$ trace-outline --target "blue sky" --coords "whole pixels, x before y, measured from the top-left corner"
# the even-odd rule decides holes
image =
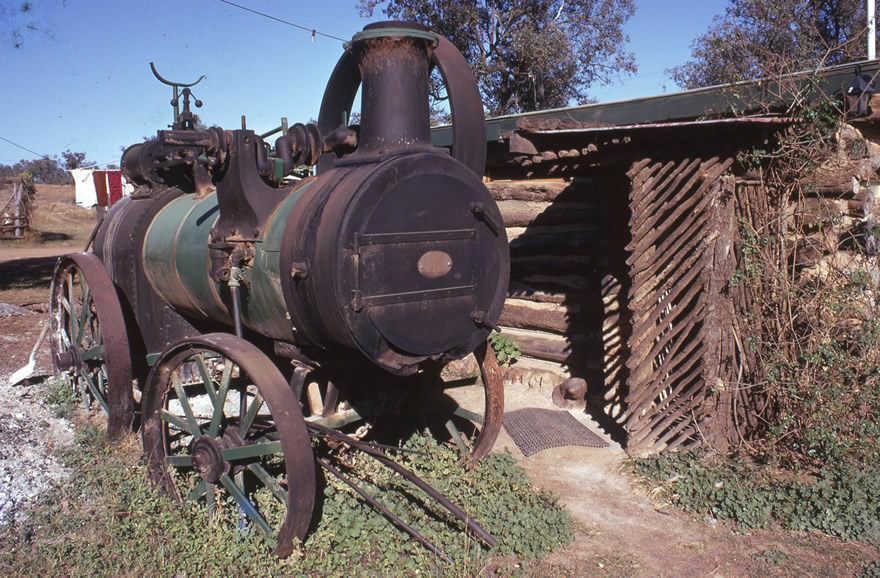
[[[86,152],[89,160],[100,163],[119,162],[120,148],[139,141],[171,122],[171,88],[160,84],[149,70],[151,60],[165,78],[188,83],[205,74],[206,78],[192,91],[205,104],[198,112],[206,123],[229,129],[239,127],[241,115],[246,115],[248,127],[261,132],[279,125],[282,115],[292,122],[305,122],[317,116],[323,89],[342,50],[341,41],[300,30],[214,0],[31,0],[33,8],[28,16],[12,16],[1,9],[22,5],[18,0],[0,0],[0,72],[4,81],[0,94],[0,136],[41,154],[58,155],[65,149]],[[640,69],[635,78],[622,78],[611,86],[591,88],[591,94],[601,101],[621,100],[679,90],[663,71],[688,59],[690,42],[709,27],[712,17],[723,12],[726,0],[636,0],[637,12],[626,28]],[[372,20],[359,17],[353,0],[329,0],[305,2],[290,0],[233,0],[239,4],[326,34],[347,39]],[[0,140],[0,163],[7,164],[37,156]],[[34,24],[39,30],[25,33],[22,47],[14,48],[9,29]]]

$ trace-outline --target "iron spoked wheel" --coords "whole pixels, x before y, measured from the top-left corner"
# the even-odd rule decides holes
[[[293,552],[293,538],[304,538],[311,520],[316,490],[314,457],[302,413],[285,380],[273,363],[255,346],[230,334],[210,334],[183,341],[164,352],[149,374],[143,396],[143,442],[151,478],[177,501],[204,504],[220,523],[226,521],[258,531],[277,542],[274,554],[283,557]]]
[[[462,451],[462,462],[469,467],[473,466],[490,452],[500,432],[503,423],[504,403],[503,377],[494,352],[488,343],[482,343],[474,353],[479,365],[484,396],[484,404],[482,414],[475,413],[459,407],[454,412],[455,416],[470,422],[477,427],[477,433],[472,445],[468,446],[461,433],[455,425],[455,420],[451,419],[447,422],[446,427],[453,439]]]
[[[75,388],[87,409],[97,405],[108,417],[107,433],[110,438],[117,439],[130,429],[133,417],[131,360],[123,313],[113,284],[100,260],[93,255],[82,253],[61,257],[55,267],[50,293],[50,340],[55,374],[63,376]]]
[[[458,448],[462,466],[472,467],[491,451],[503,425],[504,403],[504,391],[502,374],[493,350],[484,342],[474,352],[480,371],[480,388],[470,387],[476,383],[475,378],[469,377],[444,382],[439,375],[429,377],[428,388],[420,390],[425,398],[419,404],[421,411],[438,435],[444,427],[450,439]]]

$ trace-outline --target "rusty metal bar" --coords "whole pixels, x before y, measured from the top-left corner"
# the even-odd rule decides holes
[[[426,547],[448,563],[452,564],[453,562],[446,554],[425,537],[369,495],[353,482],[353,481],[331,465],[326,459],[320,458],[316,458],[317,463],[350,487],[372,506],[380,511],[387,517],[421,543]]]
[[[421,489],[433,499],[439,503],[457,518],[463,522],[469,530],[491,548],[497,546],[497,540],[493,537],[462,510],[439,492],[412,472],[408,470],[387,456],[383,451],[376,449],[371,445],[354,438],[336,430],[314,423],[307,422],[307,426],[312,432],[320,437],[334,439],[345,443],[373,457]]]

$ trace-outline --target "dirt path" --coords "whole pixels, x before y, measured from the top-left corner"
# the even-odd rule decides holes
[[[0,248],[0,263],[23,260],[54,258],[68,253],[80,251],[82,246],[70,246],[50,245],[52,246],[30,247],[4,247]]]
[[[594,576],[694,576],[717,577],[762,576],[856,576],[870,562],[880,558],[880,550],[868,545],[846,542],[816,533],[792,533],[776,530],[745,531],[717,521],[698,521],[683,513],[655,503],[622,472],[629,457],[589,415],[581,411],[571,411],[572,415],[611,444],[606,448],[568,447],[545,450],[526,458],[503,429],[495,447],[495,451],[509,451],[526,470],[536,485],[557,495],[574,519],[576,536],[572,545],[543,559],[535,575]],[[505,387],[505,410],[509,412],[524,407],[553,408],[550,389],[540,390],[513,382]]]
[[[51,245],[36,247],[0,247],[0,302],[26,306],[48,302],[48,289],[57,258],[62,255],[82,250],[82,246]]]

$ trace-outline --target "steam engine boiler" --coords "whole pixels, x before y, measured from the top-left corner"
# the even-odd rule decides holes
[[[307,425],[318,423],[336,427],[361,415],[351,400],[370,400],[373,381],[334,377],[380,370],[393,379],[476,352],[482,370],[486,401],[482,427],[472,458],[486,454],[500,428],[502,397],[499,373],[486,339],[500,316],[509,276],[508,248],[501,214],[481,178],[486,158],[482,103],[468,64],[448,40],[415,25],[392,22],[368,26],[348,44],[327,85],[317,124],[295,124],[270,147],[251,129],[195,128],[187,99],[180,121],[154,139],[128,148],[123,155],[123,174],[137,187],[135,193],[113,206],[95,233],[92,253],[70,254],[59,261],[52,284],[52,345],[57,370],[68,373],[87,400],[95,400],[108,414],[108,435],[115,436],[139,423],[151,476],[176,499],[219,504],[223,493],[236,503],[249,522],[277,540],[279,555],[290,553],[293,537],[303,537],[311,519],[315,492],[315,467]],[[428,96],[429,73],[439,70],[449,94],[455,135],[451,152],[431,145]],[[310,407],[303,390],[317,371],[329,377],[319,392],[324,407]],[[359,125],[347,124],[359,86],[362,105]],[[291,181],[297,167],[316,165],[317,175]]]

